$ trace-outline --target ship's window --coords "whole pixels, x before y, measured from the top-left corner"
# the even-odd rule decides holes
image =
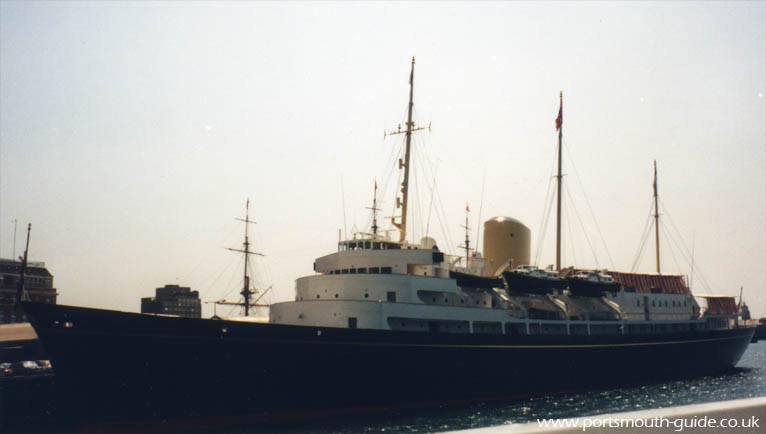
[[[340,295],[336,293],[335,296],[335,298],[338,298],[339,296]]]
[[[319,299],[320,297],[319,293],[318,295],[317,293],[316,298]]]
[[[350,243],[349,244],[349,248],[352,250],[356,248],[357,244],[358,243],[352,242]]]
[[[652,300],[652,307],[655,307],[655,300]]]
[[[357,273],[362,274],[366,274],[367,272],[367,268],[359,268],[358,270],[357,268]]]
[[[350,274],[357,274],[357,269],[353,268],[350,269]]]
[[[378,274],[379,272],[379,267],[370,267],[369,270],[370,274]]]
[[[448,298],[445,298],[444,301],[446,303],[448,303]]]
[[[463,304],[465,303],[465,300],[462,299],[460,300],[462,305]]]
[[[432,302],[436,303],[435,302],[436,298],[434,297],[432,297]]]
[[[341,272],[341,274],[348,274],[349,272],[349,270],[347,269],[342,269]]]
[[[397,300],[396,292],[392,291],[391,292],[387,292],[387,301],[390,302],[396,302]]]
[[[664,304],[666,308],[667,306],[668,308],[668,303],[666,299]]]
[[[367,293],[365,293],[364,296],[365,298],[369,298],[369,294]]]
[[[373,249],[376,250],[377,250],[381,248],[381,243],[377,242],[373,242]]]
[[[364,243],[364,248],[366,249],[370,249],[370,244],[372,244],[368,241]]]
[[[357,318],[353,317],[349,317],[348,320],[348,328],[357,328]]]
[[[391,274],[392,272],[392,268],[390,267],[381,267],[381,274]]]
[[[637,307],[640,307],[640,300],[637,300]]]

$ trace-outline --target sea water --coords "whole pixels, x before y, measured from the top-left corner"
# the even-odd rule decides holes
[[[725,374],[690,379],[604,390],[542,396],[504,403],[481,403],[460,407],[454,406],[416,411],[394,412],[389,414],[282,429],[280,433],[346,434],[357,433],[414,433],[435,432],[495,426],[505,424],[534,422],[538,419],[551,418],[566,418],[651,409],[755,397],[766,397],[766,340],[749,346],[734,370]],[[675,363],[671,359],[656,363]]]

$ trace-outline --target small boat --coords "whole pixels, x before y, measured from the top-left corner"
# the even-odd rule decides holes
[[[572,295],[579,296],[596,297],[600,297],[609,292],[618,293],[621,288],[619,284],[615,282],[612,276],[605,274],[592,271],[579,271],[570,277],[566,277],[566,282]]]
[[[551,293],[555,290],[561,291],[566,288],[566,281],[560,278],[558,272],[542,270],[535,266],[531,265],[522,265],[512,270],[503,272],[503,276],[508,286],[509,293],[522,293],[545,294]]]

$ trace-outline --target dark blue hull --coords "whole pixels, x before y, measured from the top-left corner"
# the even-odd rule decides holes
[[[25,302],[24,308],[54,365],[59,413],[73,423],[97,423],[115,421],[176,418],[183,419],[249,414],[263,416],[344,408],[354,408],[506,398],[527,394],[562,391],[713,373],[732,368],[745,350],[753,334],[753,328],[699,332],[671,333],[651,336],[546,336],[427,333],[306,327],[167,317]]]

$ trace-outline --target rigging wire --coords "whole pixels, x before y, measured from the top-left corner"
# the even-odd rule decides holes
[[[571,265],[576,267],[579,262],[577,259],[575,244],[573,241],[573,236],[574,232],[572,231],[571,224],[572,219],[569,214],[571,212],[569,207],[563,207],[564,211],[564,221],[570,236],[563,240],[562,242],[566,241],[566,246],[562,247],[562,252],[565,252],[567,246],[571,248],[573,261]]]
[[[678,245],[675,239],[670,237],[668,230],[665,224],[661,222],[660,226],[662,234],[664,235],[666,239],[670,239],[676,246],[678,249]],[[674,251],[674,249],[664,249],[664,251],[669,251],[672,258],[676,266],[676,270],[680,270],[681,268],[677,260],[676,255]]]
[[[596,253],[595,249],[591,243],[583,223],[575,206],[571,206],[576,218],[580,225],[580,227],[583,232],[586,241],[590,249],[594,259],[596,265],[596,269],[600,268],[598,259]],[[565,188],[565,192],[570,203],[574,204],[574,201],[571,195],[569,188]]]
[[[566,149],[567,149],[566,155],[572,167],[579,186],[584,198],[590,212],[590,215],[596,227],[598,233],[606,251],[608,257],[611,265],[613,269],[615,269],[615,265],[599,225],[585,189],[584,189],[581,178],[578,172],[573,158],[568,150],[569,146],[568,142],[565,140]]]
[[[545,239],[547,232],[547,227],[553,205],[554,194],[555,188],[555,184],[553,183],[557,157],[557,148],[554,148],[554,157],[551,166],[549,181],[545,198],[543,212],[541,218],[541,222],[536,249],[534,264],[539,266],[539,262],[542,254]]]
[[[652,217],[651,211],[653,207],[653,199],[650,204],[650,208],[644,227],[638,250],[634,258],[633,263],[631,268],[631,272],[635,272],[640,264],[640,260],[647,241],[652,228],[654,224]]]

